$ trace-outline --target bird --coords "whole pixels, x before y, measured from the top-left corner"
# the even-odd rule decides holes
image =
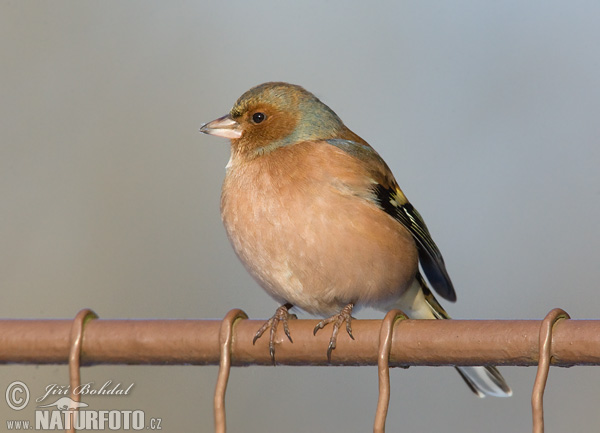
[[[287,321],[296,317],[289,310],[294,307],[323,318],[314,329],[315,333],[332,323],[332,332],[327,353],[329,361],[336,344],[338,332],[343,325],[352,339],[352,310],[365,307],[386,311],[399,308],[411,319],[451,319],[431,292],[430,286],[446,301],[456,302],[456,294],[442,256],[421,216],[402,191],[385,161],[367,142],[348,128],[334,111],[313,94],[300,86],[284,82],[267,82],[250,88],[238,98],[229,113],[201,126],[200,132],[230,140],[231,151],[221,192],[221,216],[230,243],[246,269],[264,290],[281,305],[256,333],[253,343],[269,329],[271,358],[275,364],[274,342],[278,325],[282,323],[286,337],[293,343]],[[495,366],[458,366],[457,370],[473,392],[480,397],[488,396],[509,397],[513,392]]]

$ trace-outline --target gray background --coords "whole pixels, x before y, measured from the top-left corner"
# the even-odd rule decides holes
[[[0,3],[0,316],[7,318],[70,318],[82,307],[92,307],[102,318],[220,318],[232,307],[242,307],[253,319],[269,317],[277,306],[248,276],[228,245],[219,217],[219,193],[229,152],[228,141],[198,134],[199,125],[226,113],[242,91],[267,80],[283,80],[303,85],[332,107],[350,128],[369,141],[387,161],[407,195],[424,216],[448,264],[460,300],[454,305],[444,304],[455,318],[541,319],[551,308],[561,306],[575,318],[597,318],[600,199],[600,109],[599,2],[473,1],[344,2],[323,0],[298,2],[70,1]],[[234,369],[227,394],[229,431],[304,431],[370,431],[377,399],[376,368],[249,368]],[[388,431],[530,431],[530,395],[536,369],[509,367],[501,369],[516,393],[511,399],[475,399],[452,368],[419,368],[393,371]],[[83,381],[136,383],[130,397],[85,398],[91,409],[143,409],[148,417],[163,417],[163,431],[211,431],[215,367],[116,367],[85,368]],[[590,367],[552,370],[545,399],[547,431],[599,431],[600,369]],[[67,383],[67,366],[1,366],[0,395],[13,380],[25,380],[37,397],[49,383]],[[16,413],[0,402],[0,419],[33,418],[33,407]],[[383,316],[366,311],[358,318]]]

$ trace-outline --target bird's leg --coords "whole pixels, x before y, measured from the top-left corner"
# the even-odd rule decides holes
[[[263,335],[266,330],[270,328],[270,336],[269,345],[271,360],[275,366],[275,344],[274,346],[276,332],[279,322],[283,322],[284,332],[289,341],[293,343],[288,326],[288,319],[296,319],[297,316],[288,312],[294,306],[290,303],[286,303],[278,308],[273,316],[260,327],[253,339],[253,345]]]
[[[352,333],[351,322],[353,318],[351,315],[354,305],[353,303],[349,303],[339,313],[321,321],[315,326],[313,333],[315,335],[319,330],[324,328],[328,323],[333,323],[333,329],[328,348],[327,354],[328,362],[331,363],[331,355],[332,351],[336,346],[337,337],[340,326],[346,321],[346,330],[350,337],[354,340]]]

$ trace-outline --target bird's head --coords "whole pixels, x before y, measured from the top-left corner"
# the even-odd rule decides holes
[[[200,132],[231,139],[233,149],[237,152],[253,156],[267,153],[279,147],[305,141],[324,140],[340,137],[347,129],[337,115],[314,95],[299,86],[281,82],[268,82],[252,88],[243,94],[235,103],[229,114],[205,124],[200,128]]]

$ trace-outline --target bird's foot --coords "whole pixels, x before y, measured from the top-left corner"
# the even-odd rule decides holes
[[[270,329],[270,335],[269,346],[270,354],[273,365],[275,365],[275,339],[276,331],[280,322],[283,322],[284,332],[289,341],[293,343],[288,326],[288,319],[297,319],[297,315],[289,313],[289,309],[293,307],[293,304],[288,303],[279,307],[271,318],[262,325],[253,338],[253,345],[264,333],[268,329]]]
[[[315,326],[313,333],[315,335],[319,330],[324,328],[328,323],[333,323],[333,328],[327,352],[328,363],[331,363],[331,353],[335,348],[339,329],[344,322],[346,322],[346,330],[350,337],[354,340],[352,333],[351,323],[353,318],[351,315],[354,305],[352,302],[343,308],[339,313],[321,321]]]

